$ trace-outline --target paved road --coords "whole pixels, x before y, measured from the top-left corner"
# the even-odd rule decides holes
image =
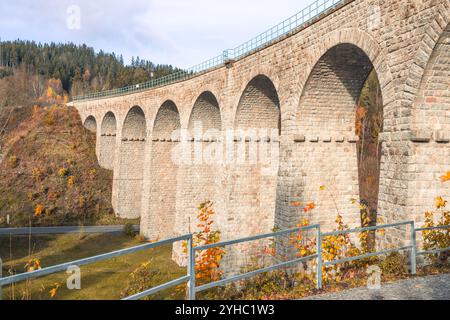
[[[380,290],[371,290],[367,288],[359,288],[347,290],[340,292],[324,294],[306,298],[302,300],[450,300],[450,274],[446,274],[442,275],[438,275],[402,280],[392,283],[383,284]]]
[[[84,232],[85,233],[115,233],[122,232],[124,227],[123,225],[117,225],[113,226],[86,226],[82,227],[78,226],[51,227],[35,227],[31,228],[31,234],[67,234]],[[28,235],[30,231],[30,228],[0,228],[0,235]],[[139,230],[139,226],[134,224],[134,228],[137,232]]]

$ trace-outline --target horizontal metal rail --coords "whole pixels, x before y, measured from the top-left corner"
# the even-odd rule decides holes
[[[188,241],[188,247],[192,246],[192,235],[189,234],[160,241],[141,245],[91,257],[77,260],[37,270],[2,278],[0,272],[0,294],[2,286],[21,281],[44,276],[67,270],[70,266],[79,266],[86,265],[126,255],[137,252],[154,248],[160,246],[186,240]],[[150,289],[136,295],[124,299],[132,299],[145,297],[157,292],[174,286],[186,281],[190,281],[193,277],[189,273],[185,276]],[[0,262],[0,269],[2,266]],[[0,296],[0,301],[2,297]]]
[[[166,76],[155,79],[142,83],[121,88],[98,92],[84,95],[74,96],[71,101],[77,101],[90,100],[123,95],[143,91],[149,89],[163,86],[188,79],[222,66],[232,60],[237,60],[266,47],[278,41],[330,13],[339,7],[354,0],[317,0],[299,12],[255,37],[232,49],[224,50],[221,55],[212,58],[204,62],[184,70],[173,73]]]
[[[279,263],[272,266],[266,267],[235,276],[217,281],[196,287],[195,290],[197,292],[203,291],[211,288],[225,285],[229,283],[241,280],[252,277],[259,274],[276,270],[285,267],[296,264],[316,258],[318,258],[318,254],[314,254],[309,256],[303,257],[288,261]]]
[[[220,247],[224,247],[230,245],[245,242],[254,241],[262,239],[271,237],[275,237],[287,234],[291,234],[296,232],[305,231],[316,229],[320,228],[320,225],[317,224],[309,226],[301,227],[270,233],[253,236],[228,241],[201,246],[198,246],[193,249],[196,251],[200,251],[212,248]]]
[[[168,289],[186,282],[190,281],[190,277],[191,276],[187,275],[168,282],[152,288],[142,292],[136,294],[125,298],[121,300],[138,300],[146,297],[156,293],[163,290]]]
[[[334,265],[352,261],[359,260],[375,256],[386,254],[393,252],[409,250],[411,250],[412,246],[404,246],[404,247],[388,249],[380,251],[367,253],[367,254],[360,255],[337,260],[327,261],[326,260],[323,264],[326,266]]]
[[[93,233],[118,233],[123,232],[124,225],[113,225],[109,226],[71,226],[49,227],[30,227],[14,228],[0,228],[0,236],[7,235],[38,235],[63,234]],[[137,232],[139,231],[139,225],[133,225],[133,230]]]
[[[446,225],[442,226],[427,227],[423,228],[415,228],[416,232],[426,231],[430,231],[440,229],[450,229],[450,225]]]
[[[400,226],[408,225],[412,225],[415,223],[412,221],[408,221],[406,222],[402,222],[383,225],[378,226],[374,226],[358,228],[343,230],[339,230],[331,232],[328,232],[322,233],[322,237],[333,236],[334,236],[342,234],[346,234],[362,232],[371,231],[381,229],[392,228]]]

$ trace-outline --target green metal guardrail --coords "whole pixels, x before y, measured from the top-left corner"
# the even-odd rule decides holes
[[[317,0],[310,5],[299,12],[273,27],[248,41],[232,49],[223,50],[222,54],[190,68],[156,79],[142,83],[121,88],[98,92],[84,95],[74,96],[71,101],[77,101],[92,100],[129,94],[146,90],[152,88],[164,86],[173,83],[191,78],[200,74],[222,66],[229,61],[241,59],[241,58],[266,47],[312,22],[316,19],[332,11],[351,0]]]
[[[449,229],[450,225],[416,229],[413,221],[402,222],[369,227],[321,233],[319,225],[314,225],[265,234],[197,247],[193,247],[193,235],[191,234],[125,249],[120,250],[96,256],[78,260],[34,271],[1,278],[2,261],[0,258],[0,300],[2,286],[29,279],[43,276],[66,270],[68,267],[86,265],[143,250],[154,248],[162,245],[174,243],[180,241],[187,241],[187,272],[185,276],[179,278],[126,298],[122,300],[138,300],[158,292],[175,286],[184,283],[188,283],[188,300],[195,300],[197,293],[211,288],[225,285],[229,283],[249,278],[261,273],[267,272],[297,264],[301,262],[313,259],[317,259],[316,270],[316,286],[318,289],[322,288],[322,265],[326,266],[363,259],[368,257],[385,254],[398,251],[410,251],[410,270],[411,274],[416,274],[416,261],[418,255],[431,254],[449,251],[450,247],[417,252],[416,234],[423,231],[439,229]],[[267,267],[199,286],[195,285],[195,253],[209,248],[220,247],[290,234],[297,232],[310,230],[316,230],[316,253],[306,256],[286,261]],[[355,233],[400,227],[406,225],[410,226],[411,243],[407,246],[373,252],[343,259],[328,261],[323,261],[322,250],[322,241],[324,237],[345,234]]]

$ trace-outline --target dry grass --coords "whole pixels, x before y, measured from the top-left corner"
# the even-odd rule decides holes
[[[171,259],[171,246],[165,246],[155,249],[147,250],[81,267],[81,290],[68,290],[66,286],[67,274],[61,273],[31,280],[30,287],[31,299],[50,299],[49,292],[57,282],[60,286],[55,299],[73,300],[112,300],[119,299],[129,280],[129,274],[144,262],[150,261],[149,269],[155,271],[156,276],[152,280],[151,287],[176,278],[185,275],[185,268],[178,267]],[[26,236],[17,236],[12,238],[11,245],[9,237],[0,237],[0,254],[4,261],[3,270],[5,276],[11,267],[17,273],[24,272],[24,267],[29,257],[41,259],[41,267],[45,267],[141,244],[138,240],[122,234],[91,234],[82,236],[76,235],[34,236],[30,239]],[[25,281],[15,285],[14,292],[14,299],[22,299],[25,291]],[[10,286],[3,288],[3,299],[10,299],[13,292]],[[169,291],[151,297],[155,299],[165,299],[172,298]],[[29,242],[32,253],[29,255]],[[12,254],[12,260],[10,256],[10,247]]]

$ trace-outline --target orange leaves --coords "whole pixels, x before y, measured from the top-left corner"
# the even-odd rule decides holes
[[[435,198],[435,205],[437,209],[445,208],[447,204],[447,201],[445,200],[440,196]]]
[[[450,171],[447,171],[445,175],[444,173],[444,175],[440,177],[441,181],[444,182],[450,181]]]
[[[44,205],[40,204],[39,204],[35,206],[34,213],[34,217],[40,217],[42,214],[45,208]]]
[[[53,288],[49,291],[50,298],[53,299],[56,295],[61,285],[57,283],[55,283]]]
[[[295,207],[299,207],[303,204],[302,203],[298,201],[295,201],[290,203],[291,205],[291,206]]]
[[[220,263],[225,252],[225,250],[221,247],[215,247],[198,252],[197,250],[195,259],[196,261],[196,275],[199,285],[218,280],[222,277],[223,272],[220,268]],[[193,241],[196,246],[201,246],[220,242],[220,232],[212,230],[214,212],[211,201],[204,202],[198,207],[199,211],[197,218],[199,222],[197,226],[201,230],[196,233],[195,232]]]
[[[316,206],[314,202],[309,202],[303,209],[303,210],[305,213],[310,211],[314,209]]]
[[[25,266],[26,273],[27,272],[29,272],[41,269],[41,267],[40,260],[36,258],[31,258],[33,259],[29,259]]]

